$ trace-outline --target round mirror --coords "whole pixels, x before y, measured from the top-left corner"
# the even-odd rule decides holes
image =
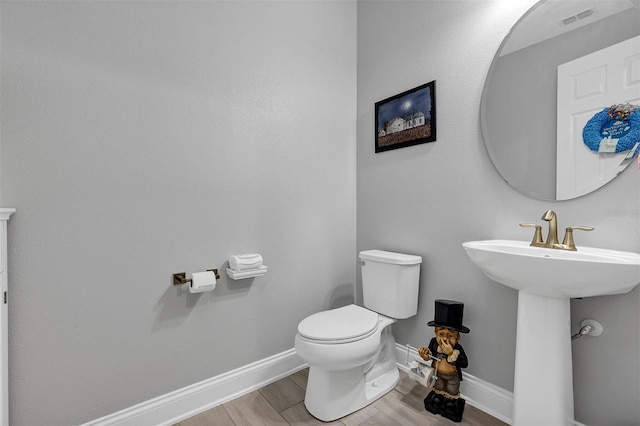
[[[612,105],[623,103],[640,105],[640,0],[542,0],[532,7],[514,26],[501,45],[493,61],[484,86],[481,107],[481,122],[483,135],[488,153],[497,170],[510,185],[525,195],[542,200],[562,200],[575,198],[594,191],[613,179],[633,161],[633,151],[616,153],[596,152],[583,143],[582,129],[595,114]]]

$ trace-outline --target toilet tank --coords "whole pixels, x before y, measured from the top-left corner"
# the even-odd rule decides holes
[[[379,250],[361,251],[359,256],[362,261],[362,275],[363,303],[365,307],[388,317],[399,319],[407,318],[413,316],[417,313],[420,265],[423,259],[419,256],[410,255]]]

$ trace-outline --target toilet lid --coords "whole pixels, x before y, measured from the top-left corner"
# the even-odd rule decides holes
[[[309,339],[324,341],[352,340],[358,337],[367,335],[376,329],[378,322],[378,314],[367,309],[352,304],[347,306],[317,313],[310,316],[301,321],[298,326],[298,331],[300,335]]]

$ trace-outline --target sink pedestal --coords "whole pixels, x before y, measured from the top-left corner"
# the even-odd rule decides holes
[[[513,426],[526,425],[572,425],[574,417],[570,317],[570,300],[566,298],[554,298],[531,294],[520,291],[518,297],[517,331],[514,386]]]

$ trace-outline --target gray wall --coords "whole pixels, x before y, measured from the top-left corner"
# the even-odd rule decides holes
[[[1,205],[18,208],[10,223],[10,424],[40,425],[75,424],[88,421],[292,348],[298,322],[308,314],[351,300],[355,281],[356,2],[7,2],[2,2],[1,30],[2,150]],[[235,282],[223,276],[214,293],[191,295],[171,286],[172,273],[222,267],[229,254],[260,251],[270,269],[265,277]]]
[[[394,325],[398,343],[425,344],[432,335],[433,299],[445,297],[465,302],[465,323],[472,331],[461,341],[470,358],[469,374],[512,390],[517,293],[485,278],[468,260],[460,245],[463,241],[488,238],[530,238],[516,223],[537,220],[548,207],[558,211],[561,226],[576,224],[594,225],[597,231],[579,236],[578,244],[639,251],[640,176],[634,166],[604,188],[578,200],[545,203],[519,195],[500,178],[486,154],[479,129],[478,110],[484,77],[502,38],[527,6],[526,2],[419,1],[357,3],[357,98],[356,93],[356,6],[350,2],[237,2],[159,3],[1,2],[1,205],[19,208],[10,225],[10,391],[12,424],[69,424],[87,421],[291,348],[297,322],[309,313],[348,302],[356,276],[356,249],[380,248],[424,255],[418,316]],[[583,318],[592,317],[604,323],[605,335],[575,342],[576,419],[589,424],[639,424],[640,293],[638,289],[626,295],[572,301],[574,332]],[[377,154],[373,152],[373,102],[435,79],[437,83],[438,142]],[[170,286],[171,273],[221,267],[230,253],[260,251],[270,268],[268,275],[250,282],[222,280],[214,293],[194,297]],[[541,348],[541,356],[552,355],[551,348]],[[356,131],[358,154],[356,198]]]
[[[358,249],[381,248],[423,255],[418,316],[393,325],[396,338],[401,344],[424,345],[434,332],[426,323],[433,319],[434,298],[448,298],[465,302],[465,323],[472,331],[461,342],[470,359],[468,373],[508,390],[513,388],[517,292],[490,281],[469,261],[461,246],[464,241],[496,238],[529,239],[531,231],[518,228],[519,222],[537,222],[546,209],[555,209],[561,226],[580,224],[596,226],[596,232],[578,235],[578,244],[639,252],[640,173],[632,166],[610,184],[591,194],[575,200],[560,202],[542,202],[525,197],[510,187],[495,170],[484,147],[479,122],[479,108],[484,80],[495,52],[509,29],[533,2],[493,1],[442,1],[358,2]],[[590,425],[640,425],[640,372],[638,362],[640,358],[640,289],[625,295],[572,300],[572,325],[575,333],[582,319],[593,318],[604,324],[605,334],[599,338],[586,338],[573,344],[576,419]],[[436,80],[437,126],[438,141],[379,154],[374,153],[374,102],[432,80]],[[540,348],[540,358],[553,355],[553,348]]]

